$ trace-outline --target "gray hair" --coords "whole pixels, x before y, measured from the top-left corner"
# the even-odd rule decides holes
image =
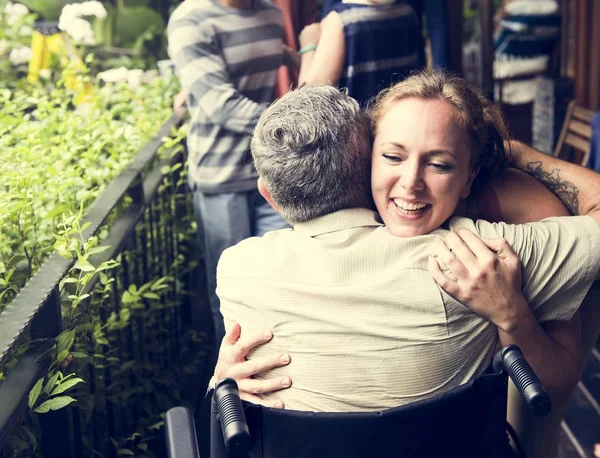
[[[334,87],[323,85],[305,85],[285,95],[268,107],[259,120],[255,130],[251,145],[255,166],[283,217],[292,224],[307,221],[342,209],[364,207],[369,209],[372,205],[370,193],[370,145],[368,121],[356,101]]]

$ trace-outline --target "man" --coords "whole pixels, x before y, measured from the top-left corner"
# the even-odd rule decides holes
[[[282,62],[283,48],[283,22],[280,10],[267,0],[186,0],[173,12],[168,25],[169,55],[175,63],[191,118],[187,143],[189,154],[189,184],[194,193],[194,206],[200,241],[204,249],[210,305],[213,318],[216,342],[224,336],[223,324],[215,289],[216,266],[222,251],[249,236],[261,235],[270,230],[287,227],[286,223],[256,191],[257,172],[252,164],[248,150],[255,123],[267,104],[273,100],[278,68]]]
[[[290,375],[294,386],[277,394],[288,408],[303,410],[348,411],[377,410],[419,400],[468,381],[487,366],[497,339],[495,327],[440,290],[423,276],[434,235],[406,238],[393,238],[370,209],[369,175],[370,159],[365,122],[355,101],[326,86],[306,86],[286,96],[269,108],[260,120],[253,141],[253,155],[261,176],[259,190],[293,225],[295,230],[279,231],[244,242],[224,252],[219,266],[218,289],[226,322],[238,321],[250,336],[258,330],[274,329],[274,340],[251,354],[250,359],[285,351],[291,352],[295,361],[282,372],[274,370],[267,376]],[[568,234],[576,224],[581,226],[581,235],[591,241],[590,250],[575,238],[562,240],[557,263],[551,288],[566,293],[568,306],[577,308],[583,293],[596,275],[600,258],[598,223],[589,219],[558,222],[559,230],[553,237]],[[559,296],[548,295],[546,273],[538,270],[543,253],[533,252],[522,258],[530,305],[541,309],[537,318],[568,319],[571,314],[562,315]],[[527,246],[508,226],[502,226],[518,252]],[[531,226],[535,239],[550,241],[547,225]],[[598,198],[586,194],[585,213],[597,210]],[[579,262],[590,267],[587,272],[569,272],[568,268]],[[487,234],[494,233],[495,225],[483,225]],[[590,180],[598,186],[596,175]]]

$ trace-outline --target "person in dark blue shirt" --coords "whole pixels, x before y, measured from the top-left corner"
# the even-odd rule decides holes
[[[404,78],[411,72],[425,67],[425,41],[422,33],[424,16],[432,47],[433,63],[436,68],[447,68],[449,61],[449,36],[446,4],[445,0],[346,0],[341,1],[326,1],[323,10],[326,15],[321,23],[320,32],[312,25],[300,35],[302,66],[300,81],[337,85],[347,88],[349,94],[360,102],[363,106],[382,89]]]

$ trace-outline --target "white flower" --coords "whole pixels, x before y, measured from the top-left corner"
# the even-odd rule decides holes
[[[96,45],[95,37],[90,23],[82,17],[94,16],[99,19],[104,19],[107,14],[106,10],[100,2],[96,1],[86,1],[86,2],[75,4],[68,4],[63,7],[59,21],[58,27],[72,37],[75,43],[87,45]]]
[[[46,68],[47,69],[40,69],[39,72],[39,77],[44,80],[49,80],[51,77],[51,70]]]
[[[77,44],[91,45],[95,44],[95,37],[90,23],[84,19],[79,18],[75,18],[67,22],[59,22],[59,28],[72,37],[73,41]]]
[[[34,29],[30,26],[26,25],[24,25],[20,28],[19,33],[19,35],[22,36],[29,36],[33,35],[33,33]]]
[[[30,13],[27,7],[19,3],[7,2],[4,10],[8,18],[8,22],[11,23],[18,21],[21,18]]]
[[[4,55],[7,52],[9,48],[9,44],[8,40],[4,39],[0,39],[0,56]]]
[[[23,47],[15,48],[9,53],[9,59],[14,66],[22,64],[28,63],[32,56],[32,51],[30,48],[22,46]]]
[[[117,68],[108,70],[98,73],[97,78],[107,83],[124,82],[128,81],[128,70],[124,67]]]
[[[144,71],[140,69],[132,69],[128,71],[127,78],[128,85],[133,88],[138,88],[136,87],[142,86],[141,85],[143,81]]]

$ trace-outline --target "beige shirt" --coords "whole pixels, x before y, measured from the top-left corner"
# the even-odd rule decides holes
[[[288,229],[271,232],[260,238],[250,238],[224,252],[218,265],[217,288],[226,327],[236,320],[242,325],[242,332],[251,334],[272,328],[274,335],[272,342],[258,348],[250,357],[288,351],[293,359],[290,365],[260,375],[266,377],[289,375],[294,382],[291,388],[266,396],[283,400],[288,409],[323,411],[353,411],[385,409],[416,401],[461,385],[483,371],[491,361],[497,342],[497,332],[492,324],[476,315],[439,288],[427,271],[427,258],[432,254],[432,240],[449,231],[440,229],[431,234],[409,238],[393,237],[374,212],[362,208],[340,211]],[[600,267],[600,228],[590,217],[549,218],[543,222],[518,226],[455,218],[450,223],[450,228],[466,227],[485,237],[505,237],[520,256],[523,264],[525,296],[539,321],[572,318]]]

